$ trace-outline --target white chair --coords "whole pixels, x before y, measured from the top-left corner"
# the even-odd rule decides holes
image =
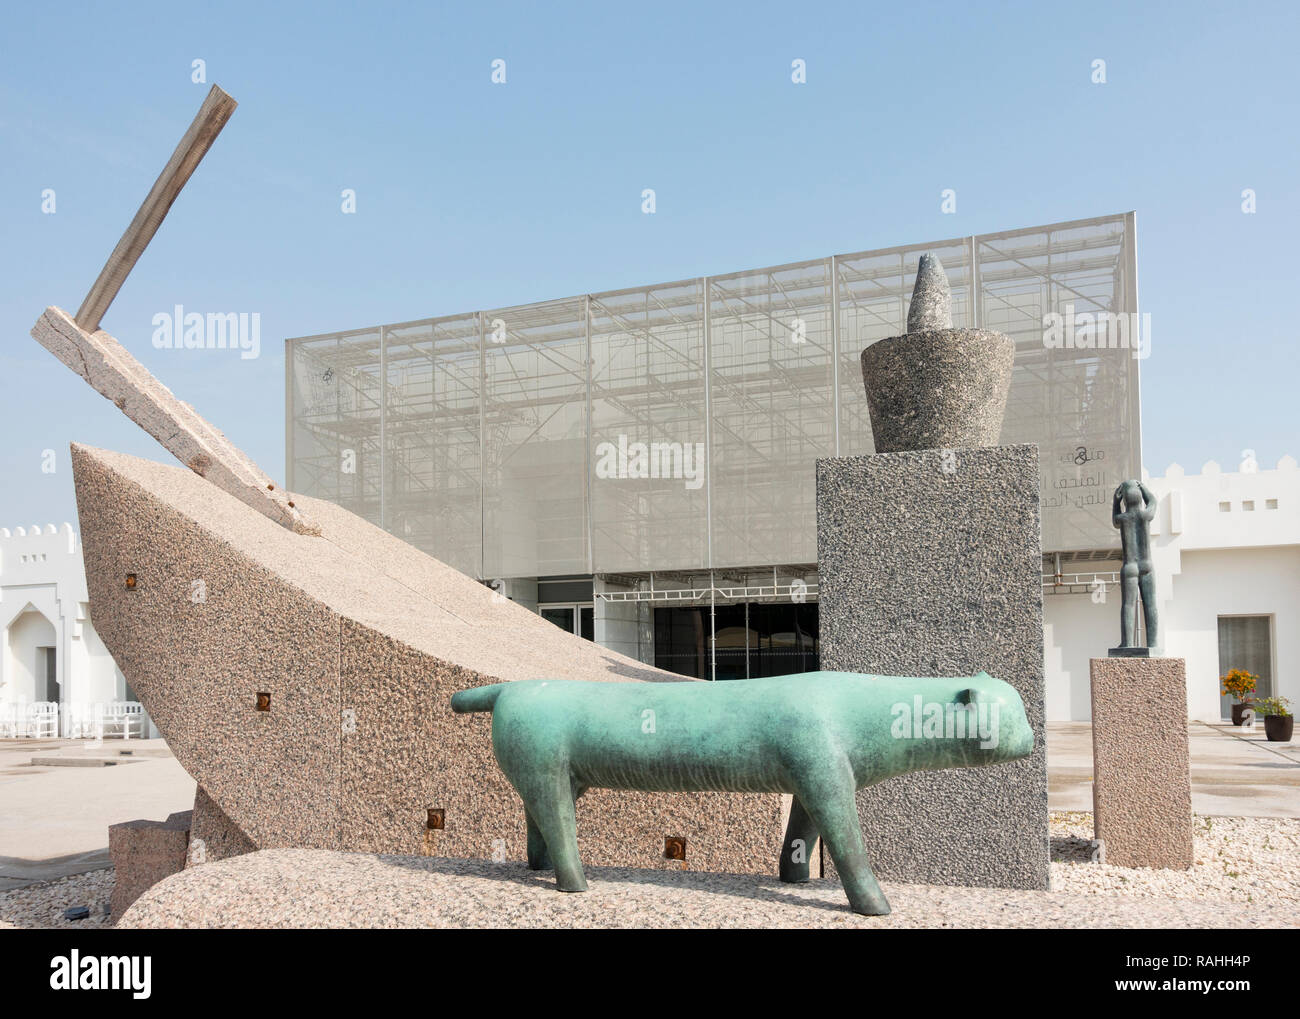
[[[113,728],[121,731],[123,740],[130,740],[133,730],[137,739],[144,737],[144,714],[143,707],[139,702],[129,701],[116,701],[109,705],[109,717]]]
[[[97,734],[94,718],[93,706],[83,702],[75,702],[66,706],[65,713],[67,734],[69,738],[94,739]]]
[[[103,741],[107,714],[105,705],[99,701],[93,704],[81,702],[76,705],[71,718],[70,734],[75,738]]]
[[[138,739],[144,736],[144,714],[142,705],[138,702],[130,701],[114,701],[106,704],[98,703],[94,705],[94,721],[89,727],[93,737],[101,739],[107,736],[129,740],[133,735]]]
[[[24,705],[13,702],[0,703],[0,737],[9,738],[15,738],[19,736],[20,728],[24,728]]]
[[[58,720],[59,706],[57,702],[44,701],[35,703],[30,706],[27,734],[33,738],[57,738],[59,734],[59,724]]]

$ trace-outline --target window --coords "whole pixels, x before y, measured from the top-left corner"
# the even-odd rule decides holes
[[[1242,502],[1242,507],[1244,511],[1254,511],[1255,507],[1255,504],[1253,500],[1247,500]]]
[[[1266,509],[1271,510],[1276,510],[1278,507],[1278,500],[1275,498],[1271,499],[1266,499]]]
[[[1225,675],[1232,668],[1240,668],[1257,675],[1256,697],[1272,696],[1273,689],[1272,616],[1219,616],[1218,624],[1219,676]],[[1232,697],[1221,696],[1221,708],[1223,717],[1229,716]]]
[[[752,603],[717,606],[711,623],[709,606],[683,608],[657,607],[654,611],[656,667],[687,676],[708,679],[715,675],[720,680],[786,675],[818,670],[818,603]]]
[[[1219,508],[1220,512],[1230,512],[1231,508],[1230,502],[1219,502]]]
[[[573,633],[587,640],[594,640],[594,608],[592,603],[554,604],[539,604],[539,615],[568,632]]]

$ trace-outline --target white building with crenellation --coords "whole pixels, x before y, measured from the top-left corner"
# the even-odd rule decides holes
[[[140,737],[157,735],[91,624],[88,611],[88,595],[80,542],[70,523],[0,529],[0,736]]]
[[[1212,459],[1194,476],[1172,463],[1161,477],[1143,476],[1159,504],[1151,529],[1163,655],[1186,658],[1189,717],[1213,722],[1229,714],[1230,699],[1220,695],[1219,677],[1232,668],[1243,668],[1259,677],[1258,696],[1280,695],[1300,706],[1300,469],[1292,456],[1283,456],[1272,469],[1261,469],[1251,450],[1245,450],[1235,471],[1225,471]],[[1084,562],[1063,555],[1044,571],[1044,605],[1048,719],[1065,720],[1090,718],[1089,658],[1106,655],[1105,649],[1118,643],[1120,603],[1118,551],[1110,559]],[[1135,710],[1141,708],[1142,690],[1133,690]]]

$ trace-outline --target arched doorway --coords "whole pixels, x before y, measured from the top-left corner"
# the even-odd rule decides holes
[[[4,700],[20,703],[47,701],[62,703],[62,694],[58,680],[57,631],[52,621],[30,604],[7,626],[7,667],[5,671],[9,679],[8,688],[4,693]]]

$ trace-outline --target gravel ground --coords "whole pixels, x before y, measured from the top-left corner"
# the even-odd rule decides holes
[[[549,873],[531,873],[520,863],[335,853],[309,850],[274,850],[193,868],[151,889],[128,913],[122,926],[605,927],[1104,927],[1296,927],[1300,919],[1300,819],[1196,817],[1196,866],[1185,872],[1124,869],[1090,862],[1091,814],[1053,812],[1051,893],[884,883],[895,912],[884,918],[859,917],[848,910],[838,882],[814,881],[802,886],[782,885],[777,878],[588,867],[589,893],[579,895],[558,894]],[[98,871],[0,894],[0,927],[105,927],[103,908],[112,891],[112,872]],[[64,922],[61,911],[72,905],[89,905],[91,919]]]
[[[1052,843],[1052,884],[1054,891],[1182,900],[1212,900],[1251,903],[1300,903],[1300,819],[1282,818],[1194,816],[1194,866],[1188,871],[1131,869],[1090,863],[1093,815],[1085,812],[1052,812],[1051,817]]]
[[[105,907],[110,900],[114,885],[114,875],[112,869],[101,869],[0,893],[0,929],[29,928],[51,928],[80,930],[110,927]],[[88,906],[90,914],[86,920],[72,921],[63,919],[63,910],[76,906]]]

